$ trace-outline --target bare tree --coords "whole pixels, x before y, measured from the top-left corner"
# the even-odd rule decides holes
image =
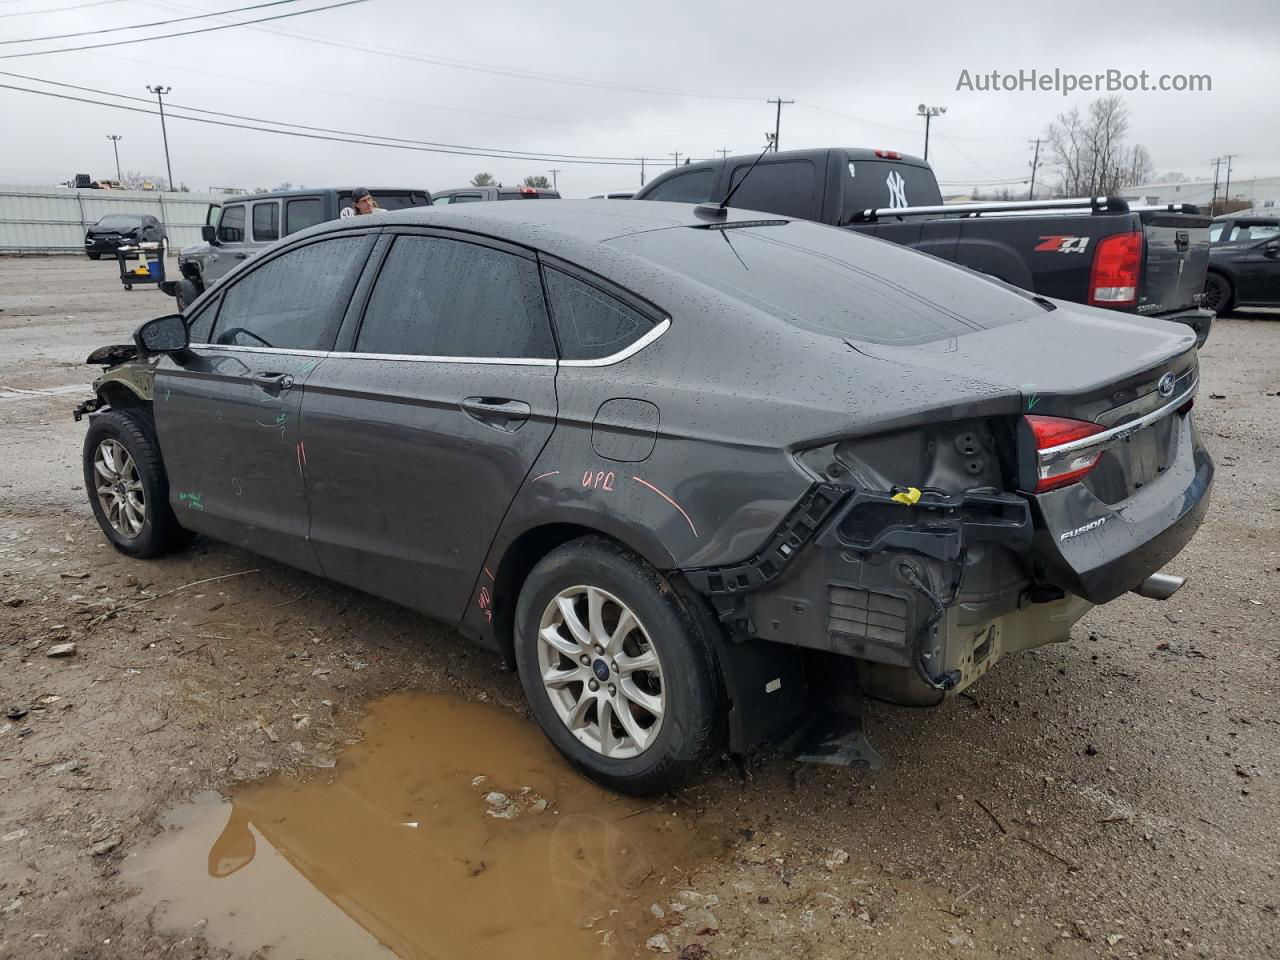
[[[1056,192],[1061,196],[1098,196],[1113,193],[1120,187],[1148,181],[1154,173],[1154,165],[1148,151],[1141,145],[1127,146],[1128,111],[1119,95],[1095,99],[1089,105],[1085,116],[1076,108],[1059,115],[1047,132],[1049,165],[1057,171],[1058,182]]]
[[[1177,183],[1185,183],[1190,182],[1191,178],[1184,173],[1177,171],[1170,171],[1159,174],[1153,182],[1176,184]]]
[[[495,179],[489,172],[479,172],[471,179],[470,184],[477,187],[487,186],[491,186],[495,185]]]
[[[149,175],[134,171],[125,171],[122,176],[121,184],[128,190],[148,190],[165,191],[169,190],[169,185],[165,177],[158,175]]]

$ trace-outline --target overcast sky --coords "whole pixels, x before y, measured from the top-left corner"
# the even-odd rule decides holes
[[[1280,174],[1280,111],[1275,107],[1280,68],[1280,5],[1272,0],[1229,2],[979,4],[917,0],[909,3],[652,0],[629,4],[558,0],[535,3],[371,0],[359,5],[266,24],[99,50],[2,59],[0,70],[145,98],[147,82],[169,85],[175,115],[180,105],[368,135],[555,154],[654,158],[669,165],[671,151],[703,158],[724,147],[737,154],[758,151],[775,118],[768,96],[798,101],[782,109],[781,148],[845,145],[923,152],[923,123],[915,115],[918,102],[948,107],[934,124],[929,155],[946,193],[1027,176],[1033,138],[1061,111],[1086,104],[1095,94],[957,92],[959,74],[1026,69],[1211,74],[1212,93],[1128,93],[1132,140],[1146,144],[1158,169],[1205,178],[1213,155],[1235,153],[1233,179]],[[169,133],[174,178],[200,191],[212,185],[271,187],[279,184],[455,187],[483,169],[507,183],[556,168],[566,197],[639,185],[639,167],[469,157],[305,140],[171,119]],[[0,183],[52,183],[84,171],[101,178],[115,175],[109,134],[119,134],[122,167],[164,174],[159,120],[151,116],[0,89]],[[77,10],[43,12],[93,0],[0,0],[0,41],[154,21],[249,5],[256,0],[97,2]],[[214,20],[40,43],[0,45],[0,55],[123,39],[320,6],[335,0],[304,1]],[[0,84],[59,89],[0,75]],[[110,99],[62,88],[67,95]]]

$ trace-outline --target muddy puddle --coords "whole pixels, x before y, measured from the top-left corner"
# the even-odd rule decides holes
[[[616,797],[578,777],[552,750],[534,724],[502,708],[449,695],[398,695],[375,703],[362,725],[364,740],[343,752],[335,768],[301,779],[281,777],[236,788],[228,799],[209,793],[167,815],[165,834],[125,864],[123,880],[141,889],[142,902],[155,905],[155,923],[169,932],[198,931],[215,944],[248,954],[311,960],[385,958],[456,960],[505,957],[610,958],[642,955],[644,938],[655,928],[647,907],[681,889],[683,869],[722,850],[723,839],[696,829],[670,805]]]

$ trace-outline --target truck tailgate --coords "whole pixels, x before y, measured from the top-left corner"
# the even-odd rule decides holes
[[[1140,211],[1144,243],[1144,263],[1137,312],[1146,315],[1159,315],[1198,306],[1204,287],[1209,257],[1209,218],[1192,214],[1157,211]]]

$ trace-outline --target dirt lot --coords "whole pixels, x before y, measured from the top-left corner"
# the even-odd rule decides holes
[[[134,562],[106,547],[84,502],[79,454],[83,430],[69,415],[92,371],[79,363],[93,346],[125,340],[138,321],[168,311],[171,301],[152,290],[121,291],[112,265],[54,258],[0,260],[0,703],[14,719],[0,719],[0,958],[388,956],[439,957],[671,955],[695,958],[993,956],[1274,958],[1280,938],[1280,620],[1280,317],[1259,312],[1218,322],[1203,358],[1197,416],[1219,469],[1209,520],[1171,570],[1191,579],[1164,605],[1129,596],[1086,616],[1070,643],[1015,657],[937,711],[872,706],[869,730],[890,766],[876,773],[800,765],[774,755],[712,765],[701,783],[655,805],[616,799],[582,783],[547,750],[526,715],[516,679],[452,632],[390,605],[208,541],[164,561]],[[46,655],[64,641],[77,644],[72,657]]]

